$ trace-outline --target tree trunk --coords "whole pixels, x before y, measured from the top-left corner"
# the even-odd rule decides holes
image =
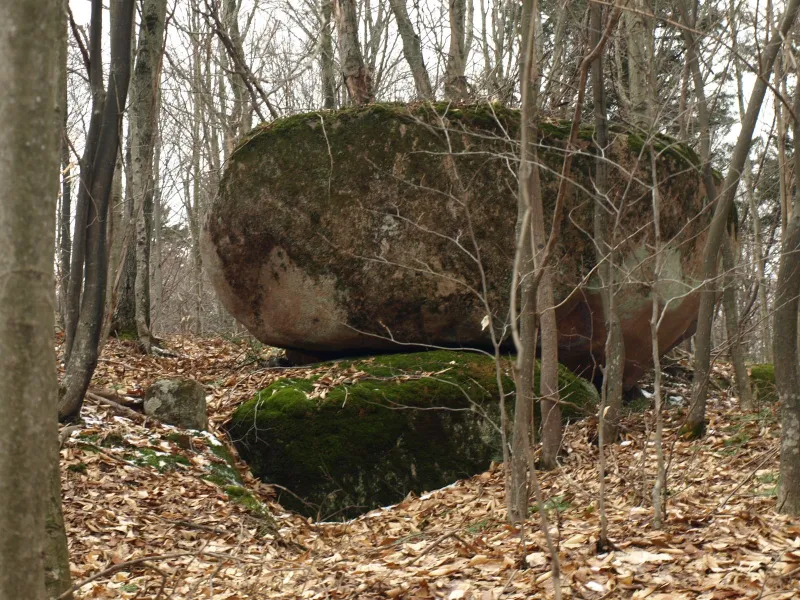
[[[599,421],[602,425],[602,443],[612,443],[617,439],[619,414],[622,406],[623,376],[625,361],[625,350],[620,323],[615,306],[615,289],[614,248],[616,244],[615,234],[619,227],[616,221],[609,232],[608,210],[606,206],[608,187],[608,163],[600,155],[595,164],[595,185],[597,192],[594,208],[594,236],[600,279],[604,289],[601,294],[603,312],[607,330],[602,390],[603,404]],[[602,55],[592,64],[592,79],[595,128],[598,148],[604,149],[608,145],[604,74]],[[590,45],[595,46],[599,43],[601,34],[601,7],[592,5]],[[620,207],[616,214],[623,214]]]
[[[200,125],[204,118],[201,94],[196,89],[193,100],[191,171],[191,180],[192,184],[191,199],[187,196],[187,202],[191,204],[191,210],[187,210],[191,237],[193,316],[192,330],[196,336],[202,334],[202,289],[203,285],[202,268],[202,258],[200,252],[201,208],[202,202],[201,169],[201,150]],[[193,77],[198,86],[201,79],[201,71],[199,58],[195,56],[192,60]]]
[[[514,371],[516,389],[512,443],[510,494],[506,499],[508,517],[511,523],[523,523],[528,515],[529,486],[527,474],[529,466],[533,467],[533,436],[535,429],[533,418],[535,355],[537,345],[536,290],[533,274],[534,270],[531,216],[531,191],[528,186],[539,182],[530,175],[536,170],[535,119],[537,108],[538,71],[533,32],[533,2],[529,0],[525,3],[522,65],[521,90],[520,162],[518,176],[518,210],[516,226],[516,252],[511,291],[511,308],[512,332],[517,352]],[[516,304],[519,294],[519,312]]]
[[[256,100],[251,98],[246,81],[251,75],[247,66],[234,64],[232,69],[223,64],[228,73],[228,80],[234,94],[234,104],[231,116],[237,140],[252,129],[253,111],[252,103]],[[245,56],[242,37],[238,22],[241,0],[225,0],[223,18],[226,32],[232,46],[232,51],[243,60]],[[195,31],[199,31],[199,20]]]
[[[696,351],[692,390],[692,403],[686,426],[691,435],[701,435],[705,427],[705,414],[707,387],[710,370],[711,336],[716,296],[717,257],[726,232],[730,212],[749,151],[753,134],[768,85],[770,75],[781,43],[795,22],[800,0],[790,0],[780,27],[780,34],[773,36],[764,48],[759,69],[761,76],[756,79],[737,141],[731,157],[727,174],[722,186],[722,196],[712,195],[713,181],[710,177],[710,167],[707,153],[704,180],[710,200],[716,204],[704,247],[702,283],[695,344]],[[688,47],[694,47],[692,31],[682,29]],[[695,92],[698,96],[698,104],[706,104],[699,96],[703,89],[698,83],[695,74]],[[687,15],[686,7],[682,2],[681,11]],[[694,70],[699,73],[696,59]]]
[[[61,153],[62,185],[61,203],[59,217],[59,271],[58,290],[61,325],[66,327],[66,311],[69,282],[71,247],[70,225],[71,217],[71,200],[72,192],[70,168],[70,154],[67,121],[68,112],[66,71],[65,67],[62,99],[64,116],[62,128]]]
[[[631,121],[645,131],[649,131],[652,125],[653,119],[651,107],[651,100],[654,96],[656,90],[651,90],[650,85],[651,79],[649,73],[653,65],[654,45],[652,26],[649,18],[643,15],[652,9],[645,0],[632,0],[634,10],[625,12],[625,18],[627,33],[628,63],[628,96],[630,101]]]
[[[777,501],[777,510],[792,515],[800,515],[800,350],[798,346],[798,294],[800,290],[800,152],[794,151],[795,173],[795,190],[791,213],[787,217],[782,246],[782,251],[775,296],[774,339],[775,377],[781,408],[780,484]],[[794,108],[795,116],[800,108],[800,84],[795,89]],[[794,140],[800,140],[800,122],[794,121]]]
[[[108,241],[107,246],[109,259],[106,292],[106,305],[100,339],[100,349],[104,347],[110,333],[115,307],[116,298],[115,289],[116,275],[122,267],[123,253],[126,232],[125,227],[126,223],[123,188],[122,184],[123,172],[123,164],[122,157],[118,155],[113,178],[108,221]]]
[[[346,85],[352,103],[357,106],[363,105],[373,101],[374,93],[372,86],[371,75],[365,65],[358,37],[358,22],[357,18],[355,0],[332,0],[336,27],[338,35],[340,62]]]
[[[466,0],[449,0],[449,12],[450,38],[448,54],[444,77],[444,92],[447,99],[453,101],[464,101],[468,99],[469,92],[465,75],[466,59],[466,34],[465,30]]]
[[[153,167],[154,145],[158,124],[158,98],[166,9],[166,0],[143,0],[142,17],[139,31],[137,56],[131,91],[132,130],[133,196],[141,206],[136,212],[136,267],[135,300],[136,322],[138,339],[145,352],[150,353],[152,342],[150,327],[150,253],[153,213]]]
[[[134,0],[116,0],[112,2],[111,37],[111,53],[108,92],[100,110],[102,118],[94,132],[90,126],[90,134],[96,135],[96,139],[87,139],[86,149],[97,148],[90,155],[93,159],[82,174],[82,188],[87,190],[86,200],[91,199],[91,209],[86,211],[83,222],[76,222],[76,231],[83,230],[86,267],[83,279],[84,289],[74,338],[63,381],[64,394],[59,403],[59,418],[64,419],[77,416],[97,362],[99,337],[102,324],[105,299],[107,268],[106,241],[106,220],[119,140],[119,120],[126,101],[130,72],[130,47]],[[91,63],[99,68],[102,58],[100,39],[102,35],[102,6],[100,0],[93,0],[90,40],[93,50]],[[73,266],[77,254],[73,245]],[[95,101],[100,95],[94,93]],[[71,277],[75,275],[74,268]]]
[[[160,180],[160,144],[158,144],[155,151],[154,162],[153,229],[152,265],[153,295],[153,324],[152,330],[155,335],[163,329],[163,287],[162,258],[162,234],[163,216]]]
[[[82,308],[81,301],[84,282],[84,264],[87,260],[87,237],[89,224],[94,222],[91,213],[96,207],[92,202],[90,187],[93,180],[93,170],[104,117],[105,91],[103,87],[102,57],[102,6],[93,0],[91,10],[89,56],[99,58],[90,62],[89,78],[92,98],[92,110],[83,154],[80,163],[80,182],[76,207],[74,233],[72,243],[71,261],[66,303],[64,359],[67,364],[70,360],[77,332],[78,322]],[[92,31],[97,31],[96,35],[92,36]]]
[[[323,106],[325,109],[332,110],[336,108],[336,80],[334,66],[334,61],[333,42],[331,29],[332,13],[332,0],[320,0],[320,13],[322,18],[320,26],[320,62],[323,97]]]
[[[753,230],[753,248],[754,270],[756,274],[759,319],[762,342],[762,362],[772,362],[772,351],[771,322],[767,295],[766,264],[763,254],[763,246],[761,230],[761,223],[756,202],[751,161],[749,155],[745,162],[744,173],[745,192],[750,210]],[[731,46],[737,89],[737,104],[739,120],[744,120],[745,112],[742,75],[738,51],[738,28],[736,24],[736,3],[731,0],[729,10],[729,18],[731,38]]]
[[[111,333],[119,338],[136,339],[135,300],[136,257],[135,242],[135,223],[134,202],[132,191],[131,128],[131,115],[129,115],[129,125],[126,140],[124,166],[125,185],[123,207],[123,217],[121,221],[121,227],[123,231],[124,247],[122,251],[120,281],[116,291],[117,298],[114,304],[114,311],[111,328]]]
[[[735,379],[739,397],[740,408],[744,411],[750,411],[755,409],[753,400],[749,376],[747,370],[741,345],[739,314],[736,293],[738,278],[735,273],[735,261],[731,240],[725,239],[722,246],[723,267],[724,271],[723,308],[725,315],[725,324],[730,356],[734,367]]]
[[[58,471],[58,456],[53,444],[57,437],[55,413],[57,393],[56,362],[53,341],[55,321],[54,264],[56,199],[59,185],[60,135],[63,125],[62,87],[66,50],[64,2],[33,0],[26,2],[3,2],[0,7],[0,85],[4,92],[0,96],[0,200],[0,333],[0,533],[0,599],[44,600],[48,590],[61,589],[46,583],[45,565],[65,546],[64,530],[47,529],[48,502],[57,500],[49,483]]]
[[[414,79],[417,98],[423,100],[433,100],[433,92],[428,74],[424,62],[420,39],[414,29],[407,10],[406,0],[389,0],[403,44],[403,54],[409,66]]]

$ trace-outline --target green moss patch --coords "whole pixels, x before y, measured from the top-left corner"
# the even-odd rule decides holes
[[[325,388],[320,375],[307,379],[286,379],[275,383],[238,408],[229,425],[229,433],[254,474],[268,482],[279,484],[298,496],[283,494],[280,501],[288,508],[316,518],[346,518],[402,500],[409,492],[421,493],[479,473],[502,456],[499,426],[499,390],[494,359],[486,355],[453,351],[436,351],[410,354],[398,354],[337,363],[336,368],[357,374],[349,382]],[[569,418],[596,410],[597,393],[592,385],[562,368],[560,378],[565,415]],[[510,395],[514,392],[509,363],[501,363],[503,392]],[[509,397],[508,408],[513,407],[513,398]]]
[[[750,375],[752,388],[757,400],[761,402],[777,402],[778,396],[775,380],[774,365],[769,363],[757,364],[751,365],[748,369]]]

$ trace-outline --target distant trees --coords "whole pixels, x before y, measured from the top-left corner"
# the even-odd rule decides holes
[[[5,2],[0,5],[0,109],[0,182],[0,400],[0,597],[39,600],[58,596],[70,587],[64,527],[61,518],[56,416],[57,386],[53,334],[56,310],[53,250],[55,242],[55,220],[64,108],[63,96],[66,22],[63,2],[59,0],[36,0],[28,2]]]

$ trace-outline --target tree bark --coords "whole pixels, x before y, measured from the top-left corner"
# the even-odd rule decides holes
[[[764,48],[759,68],[760,75],[755,81],[741,129],[731,157],[727,174],[721,189],[721,195],[717,196],[706,154],[706,165],[704,169],[704,181],[710,202],[716,202],[704,249],[702,279],[697,329],[695,336],[695,365],[692,389],[692,403],[686,425],[687,431],[696,436],[702,435],[705,428],[705,415],[707,387],[710,370],[711,336],[717,288],[716,282],[718,254],[725,235],[729,217],[743,169],[749,152],[753,134],[768,86],[770,75],[782,41],[794,24],[800,4],[800,0],[789,0],[780,28],[780,34],[773,36]],[[687,41],[687,49],[694,47],[693,33],[686,28],[681,31]],[[698,96],[698,104],[704,104],[699,95],[702,91],[702,84],[698,85],[695,74],[695,92]],[[681,10],[685,19],[687,14],[685,3],[681,3]],[[693,71],[699,73],[696,59]]]
[[[321,16],[320,31],[320,62],[323,97],[323,106],[325,109],[332,110],[336,108],[336,80],[334,66],[334,61],[333,42],[331,29],[332,15],[332,0],[320,0],[320,12]]]
[[[739,396],[739,406],[744,411],[750,411],[755,408],[753,400],[749,376],[747,370],[741,345],[739,314],[736,293],[736,289],[739,282],[735,272],[736,261],[730,239],[725,239],[722,246],[723,267],[724,271],[723,308],[725,315],[725,324],[730,357],[734,367],[735,380]]]
[[[129,126],[126,138],[124,169],[125,185],[123,207],[123,217],[121,221],[121,227],[124,231],[124,244],[122,260],[119,286],[116,291],[117,297],[114,305],[114,311],[111,328],[111,333],[119,338],[136,339],[135,300],[136,259],[135,240],[135,224],[134,201],[132,193],[131,129],[130,122],[131,117],[129,114]]]
[[[423,100],[433,100],[433,92],[427,70],[425,66],[420,39],[414,29],[407,10],[406,0],[389,0],[403,44],[403,53],[414,79],[417,98]]]
[[[105,304],[107,268],[106,241],[106,220],[119,140],[119,120],[126,101],[130,72],[130,47],[134,0],[113,0],[112,5],[111,34],[111,54],[108,91],[100,111],[93,109],[93,113],[101,112],[102,118],[94,132],[96,139],[87,139],[86,148],[97,148],[90,156],[94,159],[82,174],[82,188],[87,190],[86,199],[91,198],[91,206],[84,216],[84,221],[76,223],[76,231],[84,230],[86,268],[83,279],[84,289],[74,338],[75,342],[67,362],[63,383],[64,393],[59,403],[59,419],[65,419],[78,415],[98,358],[98,346]],[[92,9],[93,16],[90,36],[94,52],[90,55],[93,67],[101,63],[102,7],[100,0],[93,0]],[[73,266],[77,254],[73,245]],[[74,268],[71,277],[75,275]]]
[[[138,341],[146,352],[150,354],[152,342],[150,326],[150,253],[153,213],[153,167],[154,145],[158,124],[158,90],[160,77],[166,10],[166,0],[143,0],[142,17],[139,31],[137,58],[133,76],[131,93],[132,129],[132,161],[133,165],[132,182],[134,200],[142,206],[136,210],[136,261],[135,306]]]
[[[93,222],[90,213],[94,209],[90,193],[95,159],[103,122],[103,109],[105,101],[105,91],[103,87],[102,57],[102,6],[93,0],[91,9],[89,51],[90,62],[89,79],[92,98],[92,111],[83,154],[80,163],[80,182],[76,207],[74,233],[72,241],[72,247],[70,271],[66,301],[65,338],[64,352],[65,362],[69,362],[75,341],[81,309],[81,299],[84,280],[84,264],[87,260],[87,234],[88,224]],[[92,32],[98,32],[93,37]]]
[[[649,4],[642,0],[633,0],[632,5],[633,10],[625,12],[625,18],[627,37],[628,59],[628,96],[630,101],[631,121],[645,131],[650,131],[653,119],[651,107],[651,100],[655,93],[650,87],[651,80],[649,72],[653,65],[654,49],[653,31],[650,19],[643,14],[650,11]]]
[[[59,272],[58,289],[61,325],[66,327],[66,301],[68,293],[69,282],[71,247],[71,238],[70,231],[72,190],[70,168],[70,153],[68,135],[68,123],[67,77],[65,64],[62,100],[64,119],[63,117],[61,148],[62,191],[59,218]]]
[[[346,86],[352,103],[357,106],[363,105],[373,101],[374,93],[372,86],[371,75],[366,67],[358,38],[358,25],[355,0],[332,0],[339,47],[340,63]]]
[[[775,299],[774,333],[775,379],[781,406],[780,482],[777,500],[777,510],[792,515],[800,515],[800,350],[798,346],[798,315],[800,287],[800,152],[794,151],[795,173],[795,191],[790,214],[787,218],[784,232]],[[796,87],[793,110],[797,117],[800,106],[800,84]],[[794,140],[800,140],[800,122],[794,121]]]
[[[762,341],[762,362],[772,362],[772,343],[770,314],[767,294],[766,263],[764,259],[761,226],[755,195],[751,160],[748,153],[744,168],[744,174],[745,192],[751,214],[751,219],[753,231],[753,247],[754,269],[756,276],[759,321]],[[731,0],[729,10],[729,18],[731,38],[731,45],[736,83],[737,108],[740,121],[744,119],[745,115],[742,75],[738,51],[738,28],[736,24],[736,3]]]
[[[466,8],[466,0],[449,0],[450,43],[444,77],[444,92],[447,99],[453,101],[464,101],[468,99],[469,92],[465,75],[466,59],[466,34],[465,30]]]
[[[26,2],[3,2],[0,6],[0,123],[0,227],[0,338],[0,498],[0,598],[34,600],[45,599],[47,592],[45,562],[54,556],[52,541],[65,543],[63,526],[59,531],[46,530],[48,502],[56,500],[49,483],[57,472],[58,457],[52,442],[58,438],[55,411],[57,394],[56,363],[53,341],[55,321],[54,262],[56,202],[59,184],[60,136],[63,124],[62,86],[66,52],[64,3],[60,0],[33,0]]]
[[[594,208],[594,237],[600,281],[604,289],[601,293],[602,305],[607,331],[602,389],[603,405],[599,421],[602,425],[602,443],[612,443],[617,439],[619,414],[622,406],[623,376],[625,361],[625,350],[619,318],[615,306],[615,276],[614,261],[615,233],[618,229],[616,221],[609,232],[608,210],[606,206],[608,189],[608,165],[603,156],[598,156],[595,165],[595,185],[597,193]],[[601,54],[593,64],[591,72],[596,135],[598,148],[605,149],[608,143],[604,72],[604,66]],[[602,31],[601,7],[592,5],[590,45],[595,46],[599,43]],[[617,209],[620,215],[623,210]]]

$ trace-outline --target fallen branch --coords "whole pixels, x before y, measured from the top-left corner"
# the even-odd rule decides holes
[[[64,600],[70,597],[76,591],[94,581],[106,576],[139,564],[146,564],[152,561],[160,561],[189,556],[194,556],[197,552],[185,552],[183,553],[177,553],[161,555],[148,556],[123,562],[109,567],[82,581],[73,585],[73,586],[61,594],[56,600]],[[217,556],[214,554],[201,552],[201,554],[208,554],[212,556]]]
[[[145,423],[149,419],[144,415],[125,406],[117,402],[91,392],[87,392],[85,396],[87,400],[92,400],[98,403],[109,407],[119,414],[139,423]]]

